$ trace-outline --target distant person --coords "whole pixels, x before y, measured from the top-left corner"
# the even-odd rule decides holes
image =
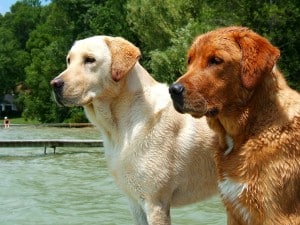
[[[8,117],[4,117],[4,128],[9,128],[10,124],[10,119],[9,121]]]

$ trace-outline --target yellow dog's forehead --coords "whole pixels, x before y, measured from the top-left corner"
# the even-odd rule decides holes
[[[70,53],[74,52],[78,53],[79,52],[91,53],[95,53],[99,51],[108,49],[107,45],[105,41],[108,37],[106,36],[95,36],[76,41],[73,45],[70,50]]]
[[[100,60],[103,58],[107,59],[111,56],[110,51],[105,40],[109,38],[110,37],[104,36],[94,36],[88,38],[79,40],[75,42],[69,51],[68,54],[67,58],[78,58],[78,59],[82,57],[94,57]]]

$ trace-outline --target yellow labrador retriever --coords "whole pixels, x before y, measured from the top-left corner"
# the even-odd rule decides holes
[[[217,192],[216,172],[214,163],[210,149],[214,141],[214,136],[204,119],[195,119],[191,116],[178,113],[173,107],[166,85],[156,82],[138,62],[140,55],[139,49],[123,38],[103,36],[95,36],[82,40],[76,41],[67,57],[67,69],[51,81],[56,100],[60,105],[71,106],[83,106],[88,119],[99,128],[103,136],[105,149],[105,155],[110,173],[119,187],[125,194],[129,200],[135,224],[171,224],[170,207],[183,205],[206,199]]]

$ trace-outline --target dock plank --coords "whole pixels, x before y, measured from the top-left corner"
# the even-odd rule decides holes
[[[53,139],[49,140],[43,139],[35,139],[33,140],[0,140],[0,147],[53,147],[51,148],[60,147],[103,147],[103,141],[101,140],[71,140]]]

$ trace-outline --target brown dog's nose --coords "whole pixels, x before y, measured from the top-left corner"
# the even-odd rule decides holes
[[[182,84],[178,83],[176,83],[172,84],[169,88],[169,92],[171,95],[172,96],[181,95],[184,90],[184,86]]]
[[[169,88],[169,92],[171,97],[173,101],[173,104],[175,108],[178,112],[183,113],[183,109],[184,101],[183,93],[185,89],[183,85],[179,83],[173,83]]]
[[[62,79],[58,78],[57,79],[53,79],[50,83],[53,88],[55,89],[59,89],[63,87],[64,85],[64,81]]]

